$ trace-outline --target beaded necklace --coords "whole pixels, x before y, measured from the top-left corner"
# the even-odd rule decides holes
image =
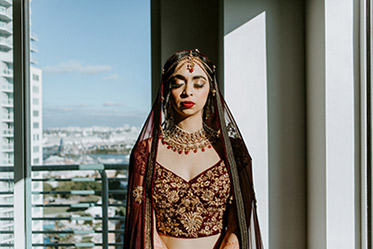
[[[199,148],[203,153],[206,148],[212,148],[212,143],[216,140],[219,135],[219,131],[216,131],[208,127],[207,125],[203,124],[203,126],[201,129],[194,132],[188,132],[182,129],[176,125],[170,129],[164,130],[162,128],[162,143],[167,146],[167,148],[179,153],[180,154],[184,153],[187,154],[192,150],[196,154]]]

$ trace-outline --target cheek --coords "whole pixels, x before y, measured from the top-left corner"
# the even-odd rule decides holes
[[[172,103],[176,103],[176,99],[177,100],[179,95],[177,91],[178,90],[172,90],[170,96]]]
[[[202,92],[200,96],[201,102],[203,102],[203,104],[205,104],[207,100],[209,93],[209,89],[205,90],[207,91]]]

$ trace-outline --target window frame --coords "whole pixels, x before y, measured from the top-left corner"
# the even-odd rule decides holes
[[[373,0],[367,0],[366,3],[365,17],[366,27],[365,32],[366,30],[366,66],[365,70],[366,76],[366,99],[367,103],[366,108],[366,142],[367,140],[366,149],[366,168],[364,173],[366,173],[366,194],[365,196],[367,201],[366,210],[366,239],[367,249],[372,249],[372,148],[372,97],[371,90],[372,78],[371,73],[373,68],[372,65],[372,55],[371,57],[372,49],[371,31],[372,25],[372,8]]]
[[[372,88],[372,65],[373,63],[371,54],[372,52],[372,36],[371,29],[373,24],[372,15],[372,10],[373,0],[360,0],[360,64],[361,86],[360,93],[361,98],[360,102],[361,124],[361,131],[360,135],[361,141],[360,145],[361,147],[361,158],[360,201],[361,206],[360,210],[361,214],[360,239],[362,249],[372,249],[373,238],[372,237],[372,183],[372,155],[373,151],[372,136],[372,96],[371,92]]]
[[[29,0],[13,0],[13,49],[14,81],[14,203],[18,203],[13,208],[15,214],[14,219],[14,248],[19,249],[32,249],[31,218],[31,158],[30,154],[31,150],[30,131],[30,89],[30,31],[29,8],[30,4]]]

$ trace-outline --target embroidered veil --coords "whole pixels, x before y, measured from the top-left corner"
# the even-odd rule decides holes
[[[197,50],[186,50],[174,53],[166,62],[159,92],[148,117],[133,149],[130,157],[128,191],[124,243],[124,249],[148,249],[153,248],[153,210],[152,189],[154,172],[158,143],[161,133],[161,127],[166,128],[172,125],[172,119],[169,118],[167,105],[169,96],[167,93],[170,86],[167,81],[174,68],[182,59],[192,56],[199,59],[210,79],[210,93],[204,110],[205,122],[210,128],[220,132],[220,137],[224,150],[224,160],[228,168],[234,195],[234,203],[237,213],[237,224],[239,231],[237,235],[240,245],[240,249],[263,249],[263,245],[257,215],[256,199],[253,185],[252,166],[252,160],[233,117],[218,88],[215,73],[215,68],[207,58]]]

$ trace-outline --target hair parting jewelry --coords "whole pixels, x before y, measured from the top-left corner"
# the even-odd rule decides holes
[[[187,65],[187,69],[191,74],[194,70],[195,63],[196,64],[204,71],[211,81],[212,81],[212,79],[210,75],[206,70],[206,67],[210,72],[214,72],[215,71],[215,65],[213,65],[214,70],[213,68],[212,70],[211,68],[208,64],[198,57],[193,55],[193,50],[190,50],[189,49],[189,54],[186,56],[182,57],[175,61],[172,65],[168,67],[168,68],[166,72],[163,68],[162,73],[163,75],[167,74],[169,70],[175,66],[176,65],[180,64],[180,66],[182,66],[186,63],[188,63]],[[194,51],[200,54],[199,50],[197,49],[195,49]],[[165,79],[166,82],[170,77],[171,79],[172,75]]]
[[[206,147],[211,148],[213,142],[219,137],[219,132],[216,131],[210,128],[205,124],[203,124],[203,127],[199,130],[195,132],[190,133],[190,132],[185,131],[176,125],[169,129],[161,130],[162,143],[167,146],[167,148],[172,150],[181,154],[183,153],[187,155],[191,150],[196,154],[199,148],[203,153]]]
[[[193,58],[192,50],[189,51],[189,56],[187,57],[188,61],[187,64],[188,62],[187,67],[187,69],[191,74],[194,70],[194,62],[192,58]]]
[[[209,66],[207,64],[197,57],[192,57],[190,60],[189,57],[183,57],[183,58],[175,62],[174,64],[176,64],[177,63],[181,68],[185,63],[189,63],[187,65],[187,69],[191,74],[194,70],[194,67],[196,63],[205,73],[212,82],[212,79],[209,73],[208,73],[203,65],[204,65],[211,70]],[[163,80],[166,81],[174,75],[170,75],[167,79]],[[172,67],[171,65],[170,69]],[[168,72],[167,70],[166,73]],[[165,76],[165,73],[164,74]]]

